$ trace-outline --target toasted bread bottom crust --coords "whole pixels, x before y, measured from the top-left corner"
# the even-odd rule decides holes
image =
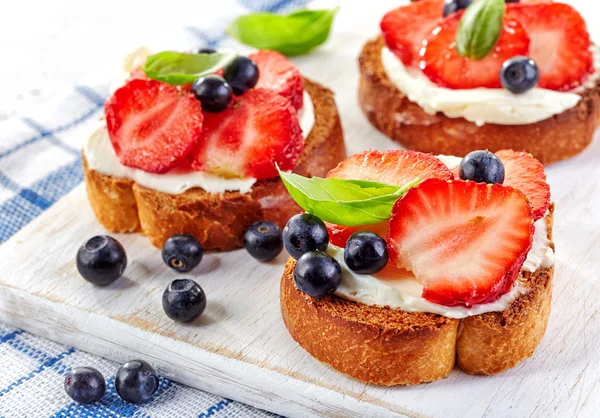
[[[91,206],[99,222],[111,232],[140,232],[147,236],[153,245],[161,247],[170,236],[179,233],[193,234],[202,243],[205,249],[232,250],[243,246],[243,234],[251,223],[267,219],[283,227],[289,218],[301,210],[293,201],[279,178],[256,181],[250,192],[245,194],[229,191],[219,194],[209,193],[197,187],[176,196],[141,186],[131,180],[102,174],[90,169],[84,155],[83,162],[86,189]],[[294,171],[305,176],[325,176],[327,172],[346,157],[342,128],[332,92],[316,83],[306,79],[304,83],[314,105],[315,123],[305,142],[305,148]]]
[[[488,313],[457,320],[430,313],[411,313],[385,307],[374,307],[333,296],[317,300],[306,295],[295,287],[293,276],[295,260],[289,258],[281,281],[280,296],[282,316],[289,333],[308,353],[337,370],[364,382],[386,386],[418,384],[448,377],[455,364],[468,374],[496,374],[514,366],[532,355],[544,335],[550,311],[554,268],[541,268],[532,274],[527,272],[519,277],[519,282],[526,290],[506,311]],[[549,238],[552,240],[553,206],[548,216]]]
[[[410,101],[389,79],[382,65],[381,54],[384,43],[383,38],[379,37],[366,43],[359,58],[360,70],[359,101],[363,111],[373,126],[392,139],[397,141],[407,148],[429,153],[462,156],[473,150],[487,149],[493,152],[503,149],[510,149],[529,152],[543,163],[547,164],[572,157],[585,149],[591,142],[600,117],[600,84],[586,90],[582,94],[582,99],[577,106],[540,122],[524,125],[509,125],[487,124],[480,127],[462,118],[449,118],[440,112],[433,115],[428,114],[418,105]]]

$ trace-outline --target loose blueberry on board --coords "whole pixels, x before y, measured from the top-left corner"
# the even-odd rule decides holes
[[[344,260],[347,266],[353,271],[360,274],[373,274],[378,272],[385,268],[388,262],[387,244],[380,236],[372,232],[366,231],[358,231],[351,235],[346,244],[344,255]]]
[[[170,237],[163,246],[162,251],[162,257],[164,262],[173,269],[179,272],[188,272],[198,265],[201,261],[203,256],[203,248],[199,241],[193,236],[186,234],[178,234]]]
[[[325,251],[329,243],[329,237],[327,229],[323,221],[319,218],[307,213],[296,215],[289,219],[283,231],[283,241],[286,249],[292,258],[297,260],[305,253],[311,251]]]
[[[281,251],[283,247],[282,231],[278,226],[271,222],[263,221],[261,222],[256,222],[249,227],[244,236],[244,246],[250,255],[256,259],[262,261],[269,261],[275,258]]]
[[[334,292],[340,284],[342,277],[342,271],[338,262],[327,254],[320,251],[312,251],[306,253],[299,258],[294,269],[293,275],[296,287],[304,293],[314,298],[319,299]]]
[[[208,47],[204,47],[199,49],[198,49],[196,53],[201,54],[201,53],[206,54],[212,54],[217,52],[217,50],[213,48]]]
[[[232,88],[235,95],[241,95],[251,88],[255,86],[258,81],[259,75],[259,71],[257,65],[250,59],[244,56],[236,57],[231,64],[224,69],[224,77]]]
[[[232,89],[226,81],[221,77],[217,75],[209,75],[209,76],[198,78],[192,85],[191,90],[197,99],[201,102],[203,111],[215,113],[225,110],[230,104],[233,97],[233,93]]]
[[[521,94],[535,87],[539,80],[540,75],[539,70],[536,64],[530,57],[518,56],[509,59],[504,62],[500,74],[501,83],[504,88],[515,94]]]
[[[82,245],[78,251],[76,259],[77,268],[82,277],[86,280],[96,285],[105,286],[110,284],[121,277],[127,266],[127,258],[126,253],[122,245],[116,240],[109,236],[95,236]]]
[[[202,314],[206,307],[207,302],[205,294],[202,288],[195,282],[189,279],[178,279],[171,282],[165,290],[162,297],[162,302],[163,308],[168,317],[176,321],[183,322],[188,322],[193,320]]]
[[[504,166],[501,160],[494,154],[488,151],[481,150],[471,152],[464,157],[459,166],[459,176],[461,180],[470,180],[476,182],[481,182],[491,184],[501,184],[504,182],[505,174]]]
[[[443,16],[445,17],[460,10],[465,9],[472,3],[472,0],[445,0],[443,8]]]
[[[115,377],[115,388],[118,395],[124,400],[131,403],[140,403],[145,402],[151,398],[158,388],[159,380],[155,370],[146,361],[140,360],[133,360],[124,364],[119,368]]]
[[[105,395],[106,387],[104,376],[96,369],[91,367],[78,367],[68,372],[65,377],[64,386],[67,395],[76,402],[82,404],[87,404],[95,402],[101,399]]]

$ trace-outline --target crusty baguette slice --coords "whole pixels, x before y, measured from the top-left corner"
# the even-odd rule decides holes
[[[411,313],[386,307],[374,307],[333,296],[316,300],[296,289],[293,278],[294,259],[289,258],[281,281],[280,296],[283,320],[293,339],[317,359],[330,365],[335,369],[364,382],[388,386],[418,384],[448,377],[456,363],[463,371],[472,374],[491,374],[500,373],[532,355],[544,335],[550,311],[554,268],[541,268],[532,274],[520,274],[518,281],[527,290],[518,297],[506,311],[488,313],[457,320],[430,313]],[[547,218],[549,227],[548,236],[552,241],[553,205]]]
[[[596,84],[594,88],[588,88],[582,94],[582,99],[577,106],[553,117],[533,124],[512,126],[492,124],[486,124],[480,127],[462,118],[449,118],[440,112],[434,115],[427,114],[419,105],[410,101],[389,79],[382,65],[381,54],[384,43],[383,38],[379,37],[366,43],[359,58],[360,70],[359,100],[361,107],[372,125],[392,139],[397,141],[407,148],[427,153],[463,156],[472,150],[487,149],[493,152],[503,149],[511,149],[528,152],[545,164],[569,158],[579,153],[589,145],[600,118],[600,84]]]
[[[111,232],[140,232],[148,237],[153,245],[161,247],[170,236],[177,233],[188,233],[197,237],[206,249],[231,250],[243,246],[243,234],[251,223],[262,220],[269,220],[283,227],[289,218],[301,210],[292,199],[279,178],[257,181],[249,193],[227,192],[220,194],[209,193],[197,187],[178,195],[167,194],[144,187],[130,180],[102,174],[90,169],[84,156],[83,166],[89,201],[99,222]],[[294,171],[305,176],[323,176],[346,157],[342,129],[332,91],[305,78],[304,85],[313,102],[316,122],[306,139],[305,148]]]

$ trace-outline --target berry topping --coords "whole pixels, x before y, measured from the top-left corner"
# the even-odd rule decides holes
[[[233,96],[233,92],[231,88],[223,78],[217,75],[210,75],[198,79],[192,84],[191,89],[197,99],[201,102],[203,111],[210,112],[220,112],[226,109],[232,101]]]
[[[244,246],[250,255],[256,259],[262,261],[269,261],[278,256],[283,247],[282,231],[278,226],[271,222],[261,221],[263,222],[256,222],[249,227],[244,236]]]
[[[326,251],[329,241],[328,231],[323,221],[319,218],[307,213],[296,215],[290,218],[283,230],[283,241],[287,251],[293,259],[298,259],[305,253],[312,251]]]
[[[163,308],[167,316],[175,321],[184,322],[188,322],[194,320],[204,312],[207,302],[205,294],[202,288],[195,282],[189,279],[178,279],[171,282],[165,290],[162,297],[162,302]]]
[[[68,372],[65,377],[64,386],[67,395],[76,402],[83,404],[87,404],[95,402],[99,400],[103,397],[106,390],[106,386],[104,377],[97,369],[90,367],[78,367]]]
[[[272,92],[261,89],[253,89],[242,96],[236,98],[233,105],[219,113],[206,113],[204,123],[204,137],[192,154],[192,167],[198,171],[207,171],[223,177],[252,177],[258,179],[273,178],[278,176],[275,163],[284,171],[293,169],[304,147],[304,142],[295,109],[288,100]]]
[[[388,262],[388,254],[385,240],[373,232],[365,231],[360,231],[351,235],[346,244],[344,255],[344,260],[347,266],[353,271],[360,274],[373,274],[378,272],[385,268]]]
[[[459,12],[448,17],[426,40],[426,45],[423,50],[420,66],[426,76],[435,83],[443,87],[454,89],[470,89],[479,87],[494,88],[500,88],[501,86],[499,74],[505,61],[515,56],[528,54],[530,41],[528,34],[520,23],[513,19],[505,19],[500,36],[492,52],[480,61],[459,55],[456,49],[456,35],[463,13]]]
[[[127,266],[127,257],[124,248],[118,241],[111,237],[107,236],[97,236],[92,238],[82,245],[78,251],[76,259],[77,268],[82,277],[86,280],[96,285],[104,286],[108,285],[121,277]]]
[[[504,165],[505,171],[505,179],[503,184],[519,190],[527,197],[532,208],[534,220],[542,218],[546,213],[549,207],[551,194],[549,185],[546,181],[546,176],[543,165],[529,153],[510,150],[501,150],[496,153]]]
[[[293,106],[298,110],[303,107],[303,95],[304,89],[302,77],[297,67],[283,55],[274,51],[262,50],[248,56],[255,62],[259,70],[260,77],[255,87],[270,90],[285,97],[291,101]]]
[[[507,17],[518,20],[525,28],[531,39],[529,54],[516,53],[512,55],[527,55],[536,62],[540,73],[539,87],[554,90],[570,90],[582,84],[589,74],[593,73],[593,56],[590,50],[591,42],[584,19],[572,6],[560,3],[549,3],[545,4],[523,5],[514,5],[507,8]]]
[[[179,272],[187,272],[191,270],[199,264],[203,257],[203,248],[199,241],[193,236],[185,234],[177,234],[179,235],[174,235],[167,239],[162,249],[162,258],[166,265]]]
[[[535,87],[539,80],[539,70],[535,62],[530,58],[521,56],[517,56],[509,59],[503,64],[500,75],[500,80],[503,87],[511,92],[515,94],[521,94]]]
[[[387,13],[383,18],[380,24],[381,30],[387,47],[406,65],[419,66],[420,52],[423,42],[435,27],[439,24],[442,19],[442,13],[444,0],[421,0],[398,8]]]
[[[204,47],[197,50],[196,53],[201,54],[201,53],[208,54],[212,54],[217,52],[217,50],[213,48],[208,47]]]
[[[476,304],[493,302],[510,290],[519,273],[531,245],[534,230],[531,210],[524,195],[516,189],[499,185],[489,185],[482,183],[429,179],[412,189],[401,199],[396,202],[392,213],[388,240],[391,263],[398,267],[410,270],[424,287],[422,296],[429,301],[448,306],[472,306]]]
[[[235,58],[231,64],[224,69],[224,77],[232,88],[234,93],[237,95],[241,95],[256,85],[259,78],[259,71],[257,66],[249,57],[240,56]]]
[[[501,184],[504,182],[505,174],[505,169],[500,159],[494,154],[488,151],[473,151],[465,156],[461,162],[458,169],[460,180],[469,180],[482,183],[495,184]]]
[[[327,254],[319,251],[312,251],[306,253],[299,258],[295,266],[293,274],[295,283],[297,288],[306,294],[314,298],[319,299],[324,297],[334,292],[338,287],[342,278],[342,273],[340,265],[337,261]]]
[[[117,394],[124,400],[131,403],[141,403],[145,402],[151,398],[158,388],[159,382],[158,377],[154,369],[146,361],[140,360],[132,360],[122,365],[117,372],[114,383]]]
[[[472,2],[474,0],[445,0],[443,7],[443,16],[445,17],[460,10],[466,9]]]
[[[353,227],[347,226],[343,226],[325,222],[329,235],[329,240],[331,244],[339,247],[344,248],[351,235],[360,231],[370,231],[385,239],[387,236],[389,223],[386,221],[380,223],[357,226]]]
[[[182,162],[201,138],[203,116],[200,102],[190,93],[184,92],[181,88],[153,80],[133,79],[117,90],[105,104],[106,119],[108,131],[113,147],[121,163],[126,166],[140,169],[152,173],[164,173]]]

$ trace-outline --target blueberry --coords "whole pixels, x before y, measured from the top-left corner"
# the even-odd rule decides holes
[[[344,260],[347,266],[353,271],[360,274],[373,274],[378,272],[385,268],[388,262],[388,255],[386,243],[380,236],[372,232],[366,231],[360,231],[351,235],[346,244],[344,255]]]
[[[342,271],[338,262],[326,253],[319,251],[312,251],[306,253],[299,258],[294,268],[293,276],[297,288],[306,294],[314,298],[319,299],[334,292],[340,284],[342,277]]]
[[[78,251],[76,259],[77,268],[82,277],[86,280],[94,284],[102,286],[108,285],[121,277],[127,266],[127,257],[124,248],[118,241],[111,237],[107,236],[95,236],[82,245]]]
[[[212,54],[217,52],[217,50],[213,48],[207,47],[202,47],[204,48],[199,48],[196,52],[196,53],[201,54]]]
[[[445,17],[460,10],[465,9],[472,3],[472,0],[445,0],[443,8],[443,16]]]
[[[192,85],[191,90],[202,105],[202,110],[213,113],[220,112],[226,109],[230,104],[233,97],[233,93],[232,89],[226,81],[221,77],[217,75],[209,75],[209,76],[198,78]]]
[[[502,86],[514,94],[521,94],[531,89],[536,86],[539,80],[539,70],[535,62],[530,58],[522,56],[517,56],[504,61],[500,74],[500,78]]]
[[[224,69],[224,77],[232,88],[235,95],[241,95],[251,88],[255,86],[259,77],[259,71],[257,65],[250,59],[243,56],[236,57],[231,64]]]
[[[101,399],[104,395],[106,388],[105,380],[102,374],[97,369],[90,367],[78,367],[68,372],[65,377],[64,386],[67,395],[76,402],[83,404],[87,404],[95,402]]]
[[[162,258],[167,265],[178,272],[188,272],[198,265],[202,259],[203,255],[203,248],[199,241],[193,236],[186,234],[178,234],[170,237],[163,246],[162,251]]]
[[[269,261],[275,258],[281,251],[283,247],[282,232],[280,228],[273,223],[264,221],[262,222],[256,222],[249,227],[244,236],[244,246],[250,255],[256,259],[262,261]]]
[[[158,377],[154,369],[146,361],[140,360],[132,360],[122,365],[117,372],[114,383],[117,394],[124,400],[131,403],[141,403],[146,401],[151,398],[158,388],[159,382]]]
[[[459,166],[459,175],[462,180],[471,180],[477,182],[492,184],[502,184],[505,176],[505,170],[502,161],[494,154],[488,151],[474,151],[466,155],[462,160]]]
[[[505,0],[505,3],[518,3],[521,1],[519,0]]]
[[[205,294],[202,288],[195,282],[189,279],[178,279],[171,282],[165,290],[162,297],[162,302],[163,308],[168,317],[176,321],[183,322],[188,322],[193,320],[202,314],[206,307],[207,302]]]
[[[289,219],[283,231],[283,239],[285,247],[288,252],[294,259],[298,259],[305,253],[311,251],[326,251],[329,241],[329,237],[327,229],[323,221],[317,217],[307,213],[296,215]]]

